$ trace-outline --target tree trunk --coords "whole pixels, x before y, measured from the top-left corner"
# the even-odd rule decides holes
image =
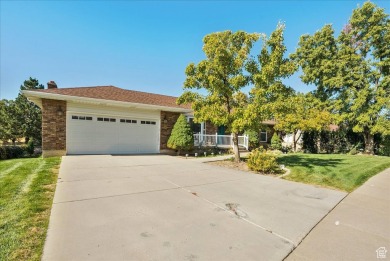
[[[365,153],[370,155],[374,155],[374,143],[373,136],[369,131],[365,131],[363,137],[364,135],[365,149]]]
[[[240,155],[238,143],[238,133],[233,133],[233,140],[234,148],[235,160],[233,160],[237,163],[240,162]]]
[[[296,142],[297,144],[296,139],[296,131],[294,131],[293,134],[293,151],[296,152]]]

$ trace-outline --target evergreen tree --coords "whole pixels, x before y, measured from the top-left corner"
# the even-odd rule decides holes
[[[31,137],[37,142],[41,143],[41,126],[42,122],[41,115],[41,110],[38,106],[31,102],[20,92],[18,96],[15,100],[16,112],[14,116],[17,120],[19,124],[19,128],[25,138],[26,138],[26,144]],[[45,87],[41,84],[39,84],[38,80],[30,77],[28,80],[24,81],[23,85],[19,86],[21,91],[26,90],[42,89]]]
[[[180,155],[181,150],[189,150],[193,147],[194,143],[194,140],[193,133],[190,126],[187,121],[185,116],[184,115],[180,115],[172,130],[171,135],[168,140],[167,146],[172,149],[178,150],[178,155]]]
[[[277,150],[282,150],[282,142],[278,134],[275,132],[272,137],[271,140],[271,148]]]

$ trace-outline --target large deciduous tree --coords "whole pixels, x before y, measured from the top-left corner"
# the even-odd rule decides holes
[[[370,2],[365,2],[363,6],[354,10],[348,23],[340,33],[338,37],[334,36],[334,31],[331,25],[327,25],[312,35],[305,35],[301,37],[297,51],[292,56],[301,66],[303,73],[302,77],[303,82],[316,85],[317,89],[315,93],[317,97],[331,102],[334,112],[339,113],[339,121],[350,125],[354,132],[363,134],[365,141],[365,152],[373,155],[373,136],[377,134],[390,135],[390,24],[389,16],[382,9]]]
[[[240,161],[238,142],[238,133],[243,131],[245,126],[245,121],[243,116],[247,103],[248,97],[242,92],[242,88],[246,86],[250,83],[250,78],[245,69],[252,46],[259,38],[259,34],[255,33],[250,34],[242,31],[234,32],[228,31],[209,34],[203,38],[204,44],[202,48],[207,58],[195,65],[194,63],[189,64],[186,69],[186,78],[184,84],[185,92],[178,98],[178,103],[191,103],[194,114],[195,122],[204,122],[209,121],[218,126],[226,126],[227,130],[233,134],[233,138],[235,157],[236,162]]]
[[[276,125],[274,126],[275,130],[284,131],[293,135],[293,147],[294,153],[297,149],[297,144],[303,132],[308,131],[320,131],[329,129],[329,125],[332,121],[332,116],[327,108],[327,104],[321,101],[310,93],[306,94],[297,93],[299,94],[291,96],[285,100],[279,102],[277,111],[275,109],[275,114]]]
[[[282,102],[289,97],[294,94],[294,90],[283,83],[283,79],[288,78],[298,69],[294,62],[285,56],[287,49],[284,43],[284,32],[285,26],[283,23],[279,23],[275,31],[272,32],[269,38],[263,36],[263,45],[259,55],[255,58],[251,58],[247,64],[245,69],[251,74],[251,81],[254,85],[250,92],[250,102],[245,111],[244,117],[247,123],[253,129],[258,129],[260,126],[262,121],[273,118],[279,106],[280,101]]]

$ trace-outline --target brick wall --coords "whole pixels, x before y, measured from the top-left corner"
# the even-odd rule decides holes
[[[173,127],[177,120],[180,115],[180,113],[174,112],[161,111],[161,121],[160,140],[160,150],[164,150],[168,149],[167,147],[167,143],[172,131]],[[163,121],[166,120],[166,123]]]
[[[65,154],[66,148],[66,101],[53,100],[47,99],[42,99],[42,144],[43,156],[45,156]],[[59,110],[62,110],[62,115],[59,115]],[[52,153],[49,152],[52,151]]]

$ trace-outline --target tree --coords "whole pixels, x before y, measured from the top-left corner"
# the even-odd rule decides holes
[[[28,101],[28,99],[20,92],[15,100],[16,109],[16,113],[14,115],[18,121],[20,125],[20,129],[23,135],[26,139],[26,144],[31,137],[36,141],[41,141],[41,122],[42,124],[41,115],[41,109],[36,105],[32,102]],[[20,90],[27,90],[42,89],[45,87],[41,84],[39,84],[38,80],[30,77],[28,80],[24,81],[23,85],[20,86]]]
[[[373,155],[374,149],[373,135],[378,134],[386,135],[390,134],[390,50],[389,46],[390,38],[390,22],[389,17],[383,9],[370,2],[365,2],[363,6],[354,10],[348,23],[336,39],[332,25],[327,25],[313,35],[304,35],[300,38],[299,47],[292,57],[302,68],[303,74],[301,78],[304,83],[316,85],[317,89],[315,95],[324,101],[328,100],[334,112],[339,115],[338,122],[351,126],[354,132],[363,134],[365,142],[365,152]]]
[[[242,92],[242,88],[246,86],[250,83],[250,77],[244,71],[252,45],[259,39],[259,34],[255,33],[251,34],[241,31],[236,32],[228,31],[209,34],[203,38],[203,50],[207,58],[196,65],[193,63],[189,64],[186,69],[186,78],[184,84],[185,91],[178,99],[178,104],[190,103],[194,112],[194,120],[199,123],[209,121],[215,125],[220,126],[225,126],[233,135],[234,150],[236,163],[240,161],[240,157],[238,143],[238,133],[243,131],[245,126],[244,111],[248,101],[248,97]]]
[[[251,150],[255,148],[259,147],[259,143],[260,139],[259,134],[259,130],[257,129],[248,129],[244,131],[246,132],[244,133],[248,136],[248,140],[249,150]]]
[[[277,150],[282,150],[282,141],[277,133],[275,132],[272,137],[271,140],[271,148]]]
[[[314,97],[311,93],[305,94],[299,93],[286,99],[288,100],[280,101],[277,106],[278,108],[275,112],[274,116],[276,121],[275,130],[282,131],[293,134],[293,147],[294,153],[297,149],[297,144],[303,132],[308,131],[318,131],[328,129],[332,119],[331,114],[326,107],[326,103],[321,102],[320,100]]]
[[[283,79],[287,78],[293,74],[297,69],[297,67],[291,59],[284,57],[287,50],[284,44],[284,32],[285,26],[283,23],[279,23],[275,31],[271,33],[269,38],[263,37],[263,46],[259,55],[256,58],[258,59],[251,58],[245,67],[251,76],[251,81],[254,85],[250,92],[250,102],[244,113],[245,120],[252,128],[257,129],[261,128],[261,122],[274,118],[276,112],[279,108],[279,104],[284,102],[289,97],[293,95],[294,91],[291,87],[287,86],[283,83]]]
[[[188,150],[192,148],[194,144],[194,140],[193,133],[190,126],[187,121],[185,116],[184,115],[180,115],[172,130],[171,135],[168,140],[167,146],[172,149],[178,150],[178,155],[180,155],[180,151],[183,150]]]
[[[4,99],[0,101],[0,139],[3,140],[7,140],[11,139],[14,145],[17,138],[19,138],[23,137],[22,132],[20,127],[20,123],[17,116],[17,107],[15,102],[16,101]]]

